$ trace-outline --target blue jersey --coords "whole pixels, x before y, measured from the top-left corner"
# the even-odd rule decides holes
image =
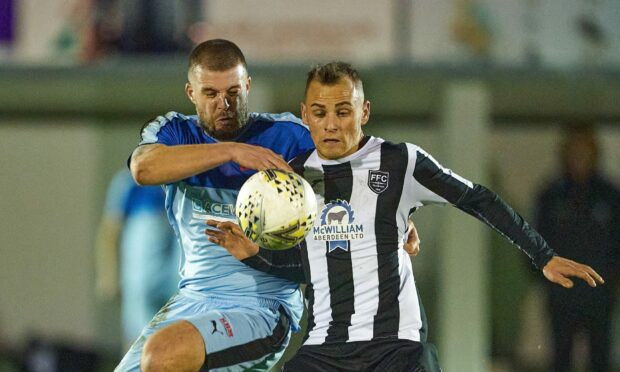
[[[136,184],[132,177],[130,172],[126,168],[119,171],[114,177],[107,192],[105,207],[105,213],[119,220],[127,220],[140,213],[156,213],[164,210],[165,193],[160,186],[140,186]]]
[[[250,268],[230,255],[227,250],[209,241],[205,232],[207,219],[236,221],[234,210],[236,198],[243,182],[256,171],[241,168],[237,163],[229,162],[217,167],[175,183],[166,185],[166,208],[169,220],[182,246],[183,255],[180,272],[181,280],[179,286],[211,296],[243,299],[249,297],[255,297],[277,300],[284,305],[297,324],[304,306],[297,284]],[[251,113],[246,127],[235,141],[268,148],[284,157],[287,162],[300,154],[314,148],[308,129],[300,120],[291,114],[265,114]],[[147,124],[143,130],[140,145],[158,143],[170,146],[178,145],[219,143],[199,126],[196,116],[186,116],[173,111]]]

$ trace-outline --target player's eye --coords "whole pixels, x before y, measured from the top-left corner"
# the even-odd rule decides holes
[[[239,90],[237,89],[233,90],[229,90],[228,92],[228,95],[233,98],[237,96],[239,94]]]
[[[321,110],[316,110],[318,111],[313,111],[313,115],[317,117],[324,117],[325,115],[325,111]]]
[[[207,98],[215,98],[217,94],[215,93],[217,92],[211,91],[207,91],[204,93]]]
[[[337,113],[337,115],[342,117],[347,116],[350,114],[350,110],[339,110]]]

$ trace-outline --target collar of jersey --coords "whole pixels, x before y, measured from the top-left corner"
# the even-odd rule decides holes
[[[345,157],[337,159],[325,159],[321,158],[316,150],[315,151],[316,156],[320,164],[329,165],[341,164],[349,162],[358,158],[364,156],[369,152],[373,150],[371,149],[376,145],[377,141],[376,137],[372,136],[369,136],[369,139],[355,152]]]

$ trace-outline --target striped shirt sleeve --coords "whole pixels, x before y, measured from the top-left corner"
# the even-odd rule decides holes
[[[416,181],[433,193],[442,198],[456,207],[480,220],[501,234],[527,254],[537,268],[542,269],[555,254],[540,234],[534,229],[511,207],[506,203],[495,193],[485,187],[471,182],[443,167],[433,158],[421,149],[417,149],[413,176]]]
[[[306,283],[307,281],[303,269],[301,255],[301,251],[298,245],[290,249],[279,251],[269,250],[264,248],[260,248],[258,254],[242,260],[243,263],[257,270],[282,278],[298,283]]]

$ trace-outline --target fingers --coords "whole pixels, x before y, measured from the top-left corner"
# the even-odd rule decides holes
[[[559,280],[555,283],[557,283],[568,289],[573,287],[574,285],[573,281],[567,278],[568,277],[561,276]]]
[[[406,243],[404,244],[404,248],[407,253],[411,256],[412,256],[416,257],[420,250],[420,246],[419,241],[417,238],[413,238],[409,235]]]
[[[417,230],[415,226],[410,219],[408,222],[408,231],[407,240],[404,246],[405,251],[411,256],[416,257],[420,250],[420,240],[418,236]]]
[[[417,256],[420,251],[420,249],[419,245],[411,246],[413,245],[407,244],[404,247],[405,251],[411,256],[413,257]]]
[[[592,278],[593,276],[594,280],[600,284],[604,284],[605,282],[602,276],[601,276],[593,269],[589,266],[585,265],[582,265],[586,267],[584,269]]]
[[[221,246],[224,246],[227,240],[234,238],[239,238],[242,240],[248,239],[247,238],[239,226],[235,223],[231,221],[221,221],[210,219],[206,221],[207,225],[214,228],[209,228],[205,229],[205,234],[209,236],[208,240]]]
[[[210,219],[207,220],[207,225],[218,229],[224,231],[232,231],[236,229],[240,230],[240,229],[237,224],[231,221],[221,221]]]
[[[266,153],[264,154],[260,154],[258,159],[263,160],[267,169],[272,168],[285,170],[292,171],[292,169],[282,156],[282,155],[276,153],[269,149],[263,148],[259,148]]]
[[[418,245],[420,241],[417,230],[415,226],[412,221],[409,221],[408,228],[408,237],[407,241],[409,242],[413,242],[417,241],[418,243]]]
[[[596,281],[592,275],[590,274],[595,272],[590,268],[590,271],[589,271],[585,269],[585,265],[579,265],[579,266],[576,270],[574,276],[576,276],[587,282],[589,286],[593,287],[597,287]]]
[[[209,219],[207,221],[207,225],[216,228],[214,229],[209,228],[205,229],[205,234],[209,236],[208,240],[216,244],[221,245],[225,239],[227,234],[234,233],[235,227],[240,230],[237,225],[232,222],[228,221],[220,221]]]
[[[589,286],[593,287],[597,287],[597,281],[602,284],[604,283],[603,279],[589,266],[581,264],[571,260],[565,259],[566,265],[569,271],[564,273],[565,275],[570,276],[577,277],[587,282]]]
[[[293,171],[289,164],[282,158],[282,156],[273,154],[275,159],[270,160],[273,166],[272,168],[274,168],[289,171]]]
[[[574,261],[557,256],[554,256],[545,267],[543,270],[543,274],[551,281],[561,285],[566,288],[572,288],[574,284],[568,277],[576,277],[582,279],[591,287],[596,287],[597,283],[604,284],[603,278],[594,270],[589,266],[578,263]]]
[[[243,151],[238,152],[236,156],[233,160],[238,163],[243,167],[250,169],[260,170],[271,169],[280,169],[289,171],[293,170],[280,154],[278,154],[269,149],[254,145],[244,144]]]
[[[224,238],[224,234],[222,231],[213,229],[205,229],[205,234],[209,236],[208,240],[216,244],[220,245],[221,240]]]

